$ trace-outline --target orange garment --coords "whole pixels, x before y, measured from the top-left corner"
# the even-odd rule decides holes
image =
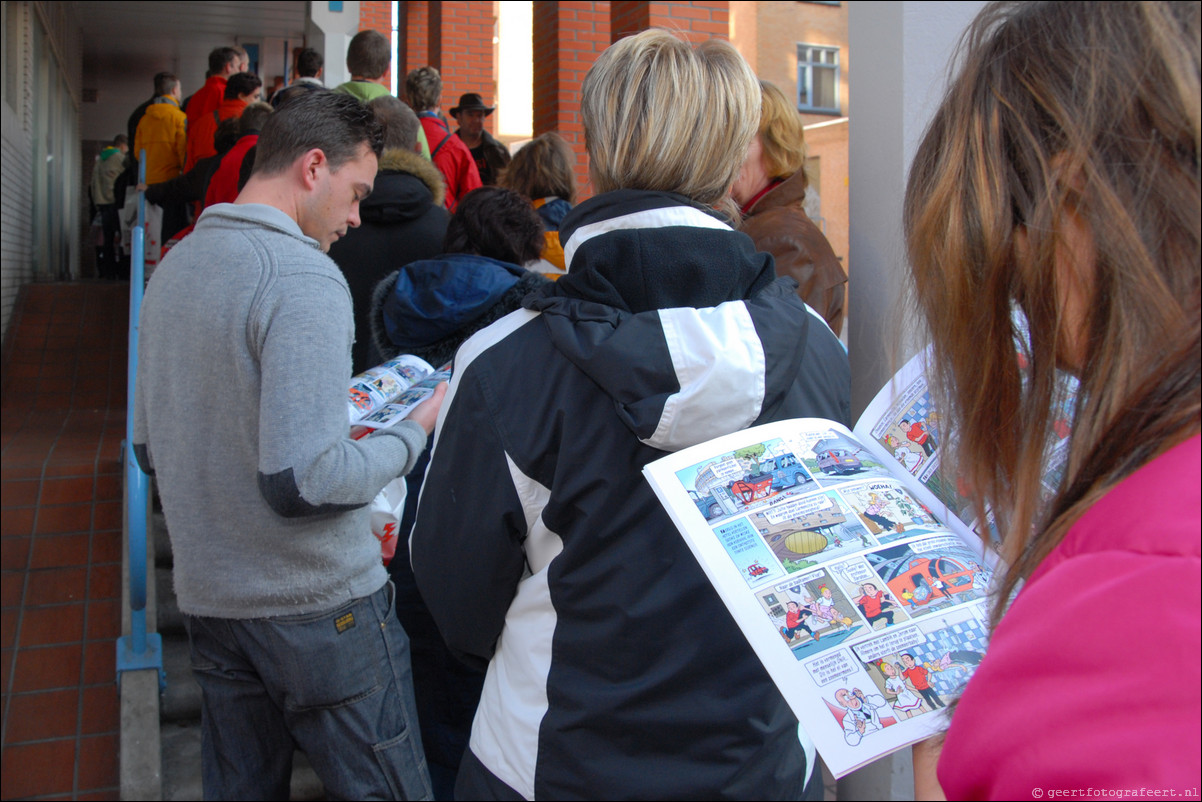
[[[176,99],[170,95],[161,95],[150,105],[137,126],[134,144],[134,152],[139,159],[142,151],[146,150],[146,184],[152,184],[167,181],[179,176],[185,159],[186,117],[179,108]]]
[[[185,166],[185,172],[192,169],[197,160],[216,154],[215,137],[219,121],[239,117],[248,104],[242,100],[235,98],[222,100],[221,104],[213,111],[196,119],[195,124],[189,123],[187,141],[187,160]]]

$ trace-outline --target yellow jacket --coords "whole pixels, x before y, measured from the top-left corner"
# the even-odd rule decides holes
[[[134,149],[135,158],[140,158],[142,150],[146,149],[146,184],[153,184],[173,179],[181,174],[186,159],[186,116],[173,96],[164,95],[157,98],[147,109],[136,130]]]

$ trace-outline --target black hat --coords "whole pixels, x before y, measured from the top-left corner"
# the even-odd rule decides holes
[[[475,110],[482,110],[486,112],[486,115],[490,114],[495,110],[495,106],[488,106],[484,103],[481,95],[477,93],[466,93],[460,96],[459,105],[450,108],[450,113],[453,117],[462,111]]]

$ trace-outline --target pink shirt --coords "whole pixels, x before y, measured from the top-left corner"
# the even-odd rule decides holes
[[[1084,797],[1090,789],[1172,789],[1196,793],[1202,768],[1200,638],[1200,528],[1202,524],[1202,438],[1195,436],[1152,461],[1110,490],[1073,527],[1026,584],[994,634],[986,657],[968,685],[951,723],[937,773],[948,799],[1033,799],[1036,788],[1047,799],[1051,790],[1071,790]]]

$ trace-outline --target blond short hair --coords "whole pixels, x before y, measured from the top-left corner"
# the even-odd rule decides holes
[[[760,81],[762,96],[762,107],[758,133],[761,139],[763,164],[769,178],[788,178],[804,168],[806,155],[803,124],[797,110],[780,89],[767,81]]]
[[[717,203],[729,193],[760,120],[760,94],[755,76],[738,52],[727,41],[712,39],[695,48],[663,29],[651,29],[618,41],[604,52],[589,71],[583,84],[581,109],[592,180],[598,193],[625,188],[676,192],[705,205]]]

